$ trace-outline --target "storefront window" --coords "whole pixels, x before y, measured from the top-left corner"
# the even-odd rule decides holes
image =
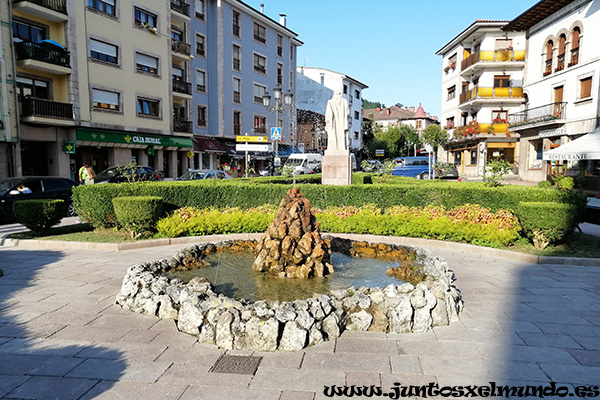
[[[473,165],[477,164],[477,151],[478,150],[474,149],[470,151],[470,164]]]
[[[528,167],[531,171],[531,169],[542,169],[543,149],[543,140],[534,140],[529,142],[529,163]]]

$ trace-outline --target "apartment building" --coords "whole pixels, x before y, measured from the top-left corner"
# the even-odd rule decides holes
[[[17,114],[15,110],[16,104],[14,85],[15,80],[13,59],[14,60],[12,41],[10,18],[11,12],[11,4],[8,2],[0,1],[0,179],[15,175],[20,172],[16,169],[17,161],[15,158],[19,155],[17,151],[18,131],[18,127]]]
[[[339,91],[348,102],[350,114],[348,124],[349,130],[348,146],[351,152],[355,152],[362,148],[362,93],[368,86],[353,78],[341,73],[322,68],[308,67],[297,67],[297,87],[298,96],[297,103],[298,108],[324,115],[326,109],[327,101],[331,99],[335,91]]]
[[[600,39],[600,0],[541,0],[502,28],[509,34],[515,31],[527,31],[527,54],[523,86],[526,102],[520,110],[511,111],[508,116],[509,129],[520,135],[519,165],[519,178],[534,182],[546,180],[549,175],[560,174],[576,175],[580,168],[587,174],[598,174],[598,157],[587,157],[585,149],[558,158],[546,157],[549,151],[585,136],[598,128],[600,113],[599,109],[600,52],[597,44]]]
[[[9,30],[2,26],[3,54],[15,54],[14,79],[3,75],[12,71],[9,63],[2,62],[2,87],[6,88],[19,120],[15,130],[4,130],[0,160],[11,154],[8,143],[14,143],[14,171],[2,171],[6,175],[56,175],[74,178],[79,165],[88,162],[98,171],[131,161],[153,167],[167,178],[175,178],[191,167],[216,167],[224,161],[239,157],[235,150],[235,134],[264,134],[271,127],[282,126],[284,145],[293,143],[295,124],[295,108],[292,104],[279,110],[280,120],[276,121],[274,109],[263,106],[263,96],[278,88],[291,99],[294,93],[296,47],[302,44],[295,33],[285,27],[285,16],[278,22],[238,0],[209,1],[195,0],[190,4],[181,0],[148,0],[141,2],[126,0],[44,1],[17,0],[1,2],[7,11]]]
[[[505,31],[501,29],[510,21],[477,20],[441,48],[436,54],[442,56],[442,106],[441,125],[450,133],[450,141],[440,159],[446,159],[459,165],[459,174],[466,176],[481,176],[488,160],[495,158],[507,160],[513,167],[514,172],[519,167],[518,134],[511,133],[508,129],[508,115],[520,109],[521,105],[526,101],[523,92],[523,70],[525,65],[526,45],[525,34],[521,31]]]

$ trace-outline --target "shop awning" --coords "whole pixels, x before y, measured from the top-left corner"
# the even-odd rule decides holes
[[[592,132],[549,151],[545,152],[543,155],[543,160],[549,161],[550,160],[600,160],[600,128],[598,128]]]
[[[195,147],[194,145],[194,150],[204,152],[209,154],[213,154],[220,155],[228,153],[223,147],[216,139],[208,138],[194,137]]]

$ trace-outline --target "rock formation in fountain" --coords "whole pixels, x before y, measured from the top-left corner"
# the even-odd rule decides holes
[[[278,277],[299,278],[305,278],[317,276],[323,276],[334,272],[330,257],[331,252],[327,244],[323,241],[319,229],[319,224],[310,208],[310,203],[300,192],[298,188],[291,188],[282,201],[274,219],[256,247],[257,256],[253,264],[253,269],[258,272],[265,272]]]

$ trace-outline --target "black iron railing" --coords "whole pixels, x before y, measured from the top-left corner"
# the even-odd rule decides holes
[[[192,132],[192,122],[190,121],[179,119],[175,119],[173,120],[174,130],[176,132]]]
[[[25,2],[29,2],[51,10],[67,15],[67,11],[66,0],[14,0],[14,3]]]
[[[28,97],[22,99],[21,117],[43,117],[70,120],[74,120],[73,113],[73,105],[69,103],[64,103],[43,99]]]
[[[190,6],[186,2],[179,0],[171,0],[171,9],[187,16],[189,16],[190,10]]]
[[[172,82],[173,87],[173,91],[176,92],[190,95],[192,94],[191,83],[179,80],[173,79]]]
[[[70,68],[70,56],[67,51],[49,43],[39,42],[41,43],[27,42],[21,42],[19,43],[15,43],[15,47],[18,60],[32,59]]]
[[[557,102],[555,103],[551,103],[543,106],[531,108],[520,112],[508,115],[508,119],[509,127],[515,127],[532,124],[548,123],[557,120],[562,120],[566,118],[566,114],[567,102]]]
[[[191,55],[191,45],[188,43],[178,40],[173,39],[172,42],[172,51],[189,56]]]

